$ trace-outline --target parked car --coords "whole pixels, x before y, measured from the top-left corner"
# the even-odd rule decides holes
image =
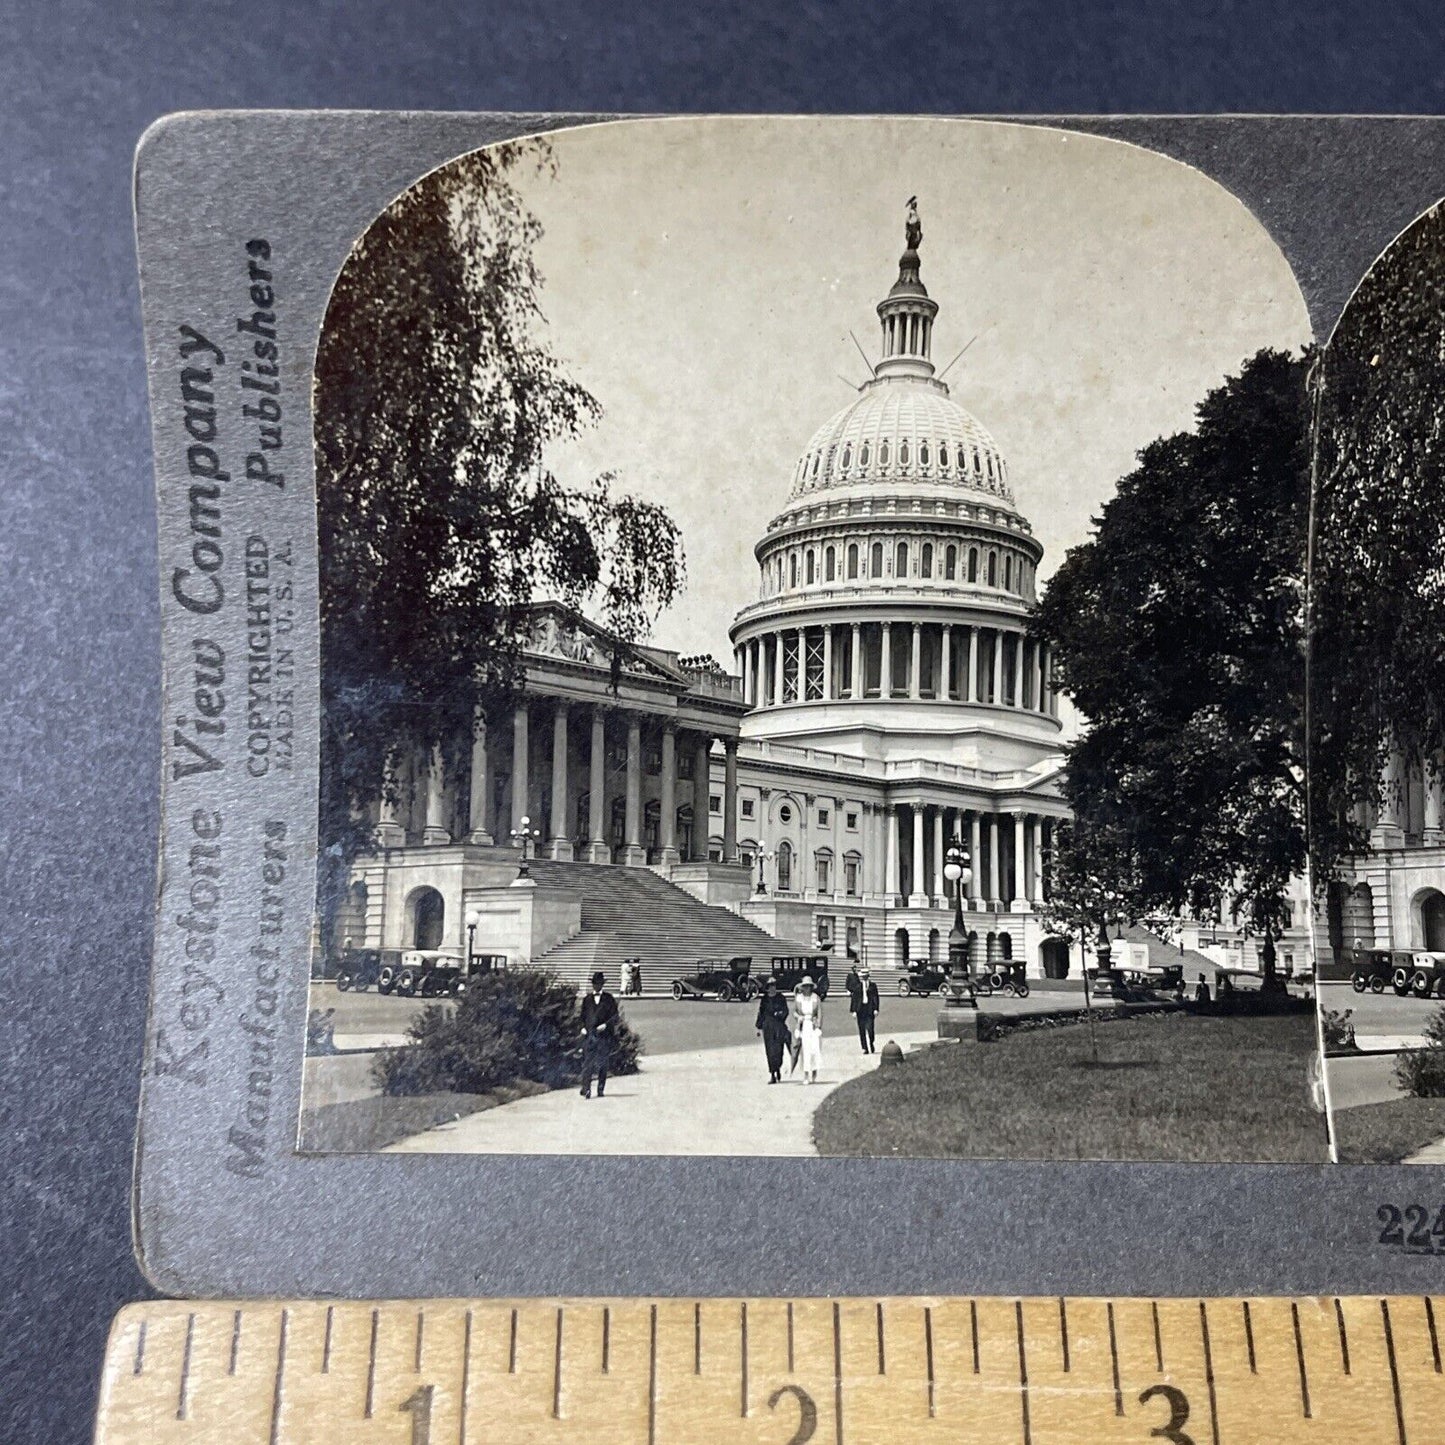
[[[900,976],[897,983],[897,992],[900,997],[926,996],[941,990],[948,977],[947,967],[941,964],[923,963],[910,965],[906,973]]]
[[[1427,998],[1433,994],[1445,996],[1445,953],[1420,951],[1411,954],[1412,966],[1409,989],[1418,997]]]
[[[1141,969],[1127,969],[1123,971],[1123,979],[1126,984],[1135,988],[1160,993],[1172,993],[1182,985],[1184,969],[1180,964],[1154,965]]]
[[[819,997],[826,998],[829,990],[829,955],[824,952],[790,955],[781,955],[770,958],[767,978],[759,982],[764,985],[773,978],[777,979],[784,992],[792,992],[804,976],[810,977],[816,986]]]
[[[439,997],[444,995],[459,996],[465,992],[468,979],[468,970],[461,955],[438,950],[407,950],[402,953],[400,967],[394,978],[394,991],[403,996]]]
[[[737,956],[727,959],[698,959],[696,970],[673,980],[672,991],[675,1000],[713,998],[726,1002],[735,1000],[745,1002],[756,996],[760,986],[751,976],[752,956]]]
[[[1403,997],[1411,992],[1412,979],[1417,970],[1413,955],[1406,951],[1369,949],[1356,951],[1353,956],[1351,978],[1352,986],[1357,993],[1368,991],[1378,994],[1389,984],[1397,995]]]
[[[351,948],[342,950],[335,976],[337,990],[361,992],[373,986],[380,987],[382,974],[386,974],[386,986],[379,991],[390,992],[395,977],[401,966],[402,950],[361,949]]]

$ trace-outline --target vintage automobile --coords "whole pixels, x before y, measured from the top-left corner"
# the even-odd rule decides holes
[[[390,950],[349,948],[342,951],[335,976],[336,985],[339,991],[364,991],[370,987],[379,985],[382,973],[387,972],[387,986],[380,991],[390,992],[395,975],[401,965],[401,950]]]
[[[1124,983],[1132,988],[1155,993],[1174,993],[1182,986],[1184,969],[1182,964],[1154,965],[1141,969],[1124,969],[1122,973]]]
[[[829,955],[825,953],[806,953],[802,954],[773,956],[769,959],[767,976],[759,982],[764,986],[775,977],[784,992],[792,992],[804,976],[810,977],[816,986],[820,998],[827,998],[830,985],[828,970],[829,966]]]
[[[941,990],[948,977],[947,965],[928,963],[910,964],[906,973],[900,976],[897,983],[897,992],[900,997],[927,996]]]
[[[1403,997],[1411,993],[1411,981],[1417,969],[1410,952],[1370,949],[1356,951],[1353,956],[1351,977],[1352,987],[1358,993],[1369,992],[1380,994],[1388,983],[1397,995]]]
[[[1412,967],[1409,983],[1410,991],[1418,997],[1427,998],[1434,994],[1445,996],[1445,953],[1418,951],[1410,954]]]
[[[700,959],[693,973],[673,979],[672,992],[674,1000],[714,998],[724,1002],[735,1001],[745,1002],[756,996],[760,986],[751,976],[752,956],[737,956],[726,959]]]
[[[401,956],[400,967],[394,978],[393,986],[396,993],[407,997],[420,996],[424,997],[459,996],[465,992],[469,976],[465,962],[460,955],[437,950],[405,950]]]

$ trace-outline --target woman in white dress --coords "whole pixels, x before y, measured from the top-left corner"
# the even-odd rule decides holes
[[[813,981],[810,976],[805,975],[800,981],[794,996],[793,1009],[800,1044],[801,1064],[805,1083],[815,1083],[821,1062],[822,1028],[822,1000],[817,994]]]

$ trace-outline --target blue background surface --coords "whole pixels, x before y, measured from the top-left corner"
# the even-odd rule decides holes
[[[0,786],[6,798],[0,833],[0,1150],[0,1440],[87,1440],[105,1331],[116,1308],[147,1293],[130,1253],[128,1184],[148,973],[159,757],[158,635],[151,468],[130,214],[130,154],[145,125],[168,110],[240,106],[635,111],[1149,112],[1225,111],[1440,112],[1445,94],[1445,48],[1437,4],[1286,6],[1254,3],[1006,3],[640,5],[400,3],[396,0],[274,5],[0,3]]]

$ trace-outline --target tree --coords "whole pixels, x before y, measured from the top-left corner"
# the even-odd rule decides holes
[[[1059,684],[1087,718],[1086,731],[1069,749],[1064,793],[1093,849],[1107,838],[1136,918],[1149,910],[1212,912],[1228,892],[1238,910],[1266,935],[1265,968],[1272,973],[1272,939],[1286,920],[1286,887],[1305,862],[1303,737],[1304,669],[1303,597],[1309,486],[1307,360],[1265,349],[1198,404],[1196,430],[1151,442],[1095,521],[1092,539],[1069,551],[1037,611],[1032,629],[1052,650]]]
[[[548,448],[596,422],[601,407],[563,369],[539,332],[541,279],[533,255],[542,226],[526,207],[511,177],[523,165],[551,166],[545,144],[522,142],[474,152],[431,173],[388,206],[352,249],[330,299],[317,350],[315,397],[321,648],[321,911],[325,938],[353,856],[367,844],[364,810],[400,785],[387,760],[440,746],[449,773],[463,772],[473,716],[503,707],[520,682],[519,619],[526,604],[541,593],[576,607],[592,601],[610,628],[626,639],[638,639],[682,588],[684,565],[678,529],[662,507],[616,493],[610,473],[569,488],[548,468]]]
[[[1328,879],[1343,855],[1365,851],[1368,842],[1356,805],[1383,802],[1382,767],[1392,747],[1403,753],[1413,771],[1438,773],[1445,740],[1445,600],[1445,485],[1445,207],[1437,206],[1413,224],[1372,267],[1348,305],[1316,369],[1317,479],[1310,576],[1310,769],[1312,854],[1316,878]]]

